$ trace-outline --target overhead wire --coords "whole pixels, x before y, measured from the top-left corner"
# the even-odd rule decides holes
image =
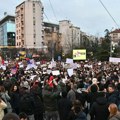
[[[50,5],[53,12],[55,18],[58,23],[58,20],[55,13],[51,0],[49,0]]]
[[[101,0],[98,1],[102,4],[102,5],[111,18],[114,22],[119,29],[119,26],[115,19],[114,18],[109,11]]]
[[[46,13],[45,12],[44,10],[43,13],[48,21],[49,23],[50,21]],[[40,8],[41,6],[40,1],[39,3]]]
[[[48,21],[49,23],[50,21],[48,17],[44,11],[43,13],[47,19]]]

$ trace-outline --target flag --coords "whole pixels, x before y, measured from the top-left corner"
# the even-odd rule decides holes
[[[4,60],[2,58],[2,65],[4,65]]]
[[[33,64],[32,60],[28,59],[30,58],[25,58],[27,62],[27,64]]]
[[[51,76],[48,81],[49,86],[52,87],[53,87],[53,81],[54,77],[52,76]]]

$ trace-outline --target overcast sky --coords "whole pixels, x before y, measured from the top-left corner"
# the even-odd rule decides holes
[[[54,23],[58,23],[58,21],[68,19],[66,20],[70,20],[73,24],[75,26],[81,27],[80,28],[81,30],[89,34],[91,34],[99,36],[99,37],[104,35],[104,30],[107,29],[111,30],[113,28],[117,28],[116,24],[113,21],[100,3],[99,0],[41,0],[43,4],[45,13],[47,15],[48,19],[44,16],[44,21],[50,22]],[[101,0],[114,18],[119,26],[120,26],[120,0]],[[4,12],[6,12],[9,14],[14,15],[15,13],[15,7],[19,4],[25,0],[1,0],[0,5],[0,19],[4,16]],[[54,13],[52,9],[49,1],[51,1],[53,9],[54,9]],[[54,14],[55,13],[55,16]],[[48,20],[49,18],[49,21]]]

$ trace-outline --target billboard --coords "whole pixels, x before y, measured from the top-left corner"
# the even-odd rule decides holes
[[[73,50],[73,60],[86,60],[86,49],[75,49],[77,50]]]

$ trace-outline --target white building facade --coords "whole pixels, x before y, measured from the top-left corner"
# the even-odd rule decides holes
[[[110,33],[110,34],[112,45],[117,46],[118,46],[118,45],[120,42],[120,29],[117,29],[111,32]]]
[[[41,48],[44,46],[42,45],[43,39],[43,6],[40,0],[27,0],[16,7],[16,19],[15,17],[16,25],[16,47],[19,48],[21,47],[26,48]]]

